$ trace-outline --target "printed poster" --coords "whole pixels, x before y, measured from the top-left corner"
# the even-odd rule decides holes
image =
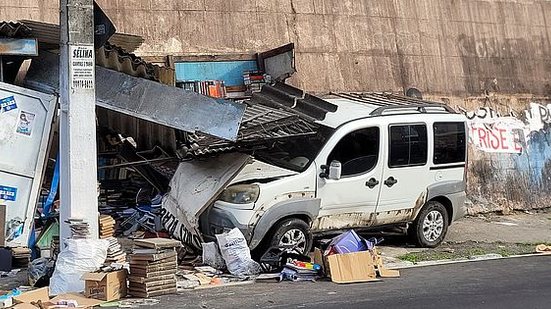
[[[8,97],[0,99],[0,112],[6,112],[12,110],[17,109],[17,105],[14,96],[9,96],[11,97]]]
[[[0,200],[9,201],[16,201],[17,192],[17,188],[6,186],[0,185]]]
[[[27,136],[31,136],[35,120],[35,114],[29,113],[30,112],[21,111],[19,115],[19,118],[16,130],[16,134],[17,133]]]

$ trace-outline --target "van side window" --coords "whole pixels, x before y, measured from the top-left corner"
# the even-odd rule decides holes
[[[425,125],[395,125],[390,127],[390,140],[389,167],[400,167],[422,165],[426,164],[427,160],[427,129]]]
[[[371,127],[352,132],[342,138],[337,144],[328,156],[328,163],[334,160],[341,162],[342,166],[341,175],[342,177],[365,173],[373,169],[376,165],[378,161],[380,134],[379,127]]]
[[[465,162],[466,150],[466,140],[465,123],[461,122],[436,122],[433,124],[434,136],[434,151],[433,164],[441,164]]]

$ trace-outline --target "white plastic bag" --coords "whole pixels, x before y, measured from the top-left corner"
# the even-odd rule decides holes
[[[202,257],[203,263],[212,267],[216,269],[221,270],[225,269],[225,263],[223,258],[216,243],[214,242],[210,242],[206,243],[202,243]]]
[[[243,277],[260,274],[261,269],[260,265],[251,258],[250,251],[244,236],[238,228],[235,228],[228,232],[216,235],[221,254],[226,263],[226,267],[231,274],[235,276]]]
[[[59,253],[54,272],[50,280],[50,294],[55,295],[72,292],[82,292],[84,289],[84,281],[80,279],[84,273],[98,270],[105,261],[107,254],[107,249],[109,245],[108,241],[101,239],[97,240],[87,239],[65,239],[66,248]]]

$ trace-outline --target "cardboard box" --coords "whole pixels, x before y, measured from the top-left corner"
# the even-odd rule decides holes
[[[335,254],[327,256],[326,272],[328,276],[330,276],[332,281],[336,283],[349,283],[362,282],[377,281],[374,261],[372,255],[369,251],[360,251],[362,252],[357,252],[341,254]]]
[[[85,280],[85,287],[84,294],[85,296],[100,300],[109,301],[117,300],[127,295],[127,283],[126,281],[127,273],[125,269],[117,271],[111,272],[87,273],[80,278]]]
[[[13,299],[16,304],[21,304],[25,303],[29,304],[33,302],[39,302],[37,301],[45,302],[49,301],[49,288],[47,287],[37,289],[28,291],[21,294],[17,296],[14,296]]]

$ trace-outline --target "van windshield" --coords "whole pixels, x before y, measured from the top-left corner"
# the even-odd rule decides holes
[[[256,150],[253,154],[254,157],[260,161],[276,166],[298,172],[302,172],[306,170],[314,160],[331,135],[333,134],[334,130],[326,127],[321,126],[315,135],[309,135],[292,138],[274,142],[271,147],[260,150]]]

